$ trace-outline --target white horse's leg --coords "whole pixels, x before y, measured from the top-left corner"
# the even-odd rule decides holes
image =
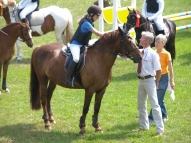
[[[62,37],[62,41],[66,46],[67,42],[66,37],[64,34],[64,32],[61,36]]]
[[[57,42],[62,43],[63,43],[62,36],[62,30],[55,30],[55,32],[54,30]]]
[[[19,61],[22,59],[22,51],[21,46],[22,48],[22,42],[18,40],[16,42],[17,51],[17,55],[16,60]]]

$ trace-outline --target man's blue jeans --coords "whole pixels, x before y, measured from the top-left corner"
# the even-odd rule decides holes
[[[160,79],[157,91],[158,102],[160,106],[162,115],[162,118],[166,118],[168,117],[165,104],[164,102],[164,98],[168,85],[168,79],[169,81],[168,76],[168,74],[163,74]],[[148,117],[149,117],[149,119],[153,120],[152,112],[152,108],[150,112],[150,113]]]

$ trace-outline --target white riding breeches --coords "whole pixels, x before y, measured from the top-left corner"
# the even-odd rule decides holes
[[[70,44],[70,49],[73,57],[73,61],[77,63],[79,62],[80,54],[80,47],[82,47],[82,45]]]
[[[22,11],[21,10],[20,17],[21,19],[26,18],[27,15],[36,9],[38,5],[37,2],[30,2],[32,3],[28,3]]]
[[[155,23],[157,27],[157,28],[159,31],[164,30],[164,26],[163,28],[164,24],[163,23],[163,19],[162,15],[158,15],[157,17],[152,20],[155,22]],[[154,13],[147,13],[147,17],[151,17],[156,14]]]

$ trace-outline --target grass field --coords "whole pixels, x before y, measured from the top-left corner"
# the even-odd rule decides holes
[[[29,98],[29,86],[30,64],[30,59],[33,49],[28,48],[24,43],[23,46],[23,58],[21,62],[15,61],[15,54],[9,67],[7,82],[10,93],[2,93],[0,96],[0,143],[84,143],[155,143],[191,143],[191,137],[191,84],[190,80],[191,74],[191,29],[188,30],[178,31],[176,37],[176,50],[177,52],[173,67],[174,67],[175,79],[175,93],[176,99],[173,101],[170,97],[170,92],[167,92],[165,100],[169,116],[169,120],[165,124],[165,135],[160,138],[155,138],[155,125],[152,125],[148,132],[136,133],[130,131],[139,127],[137,116],[137,87],[138,83],[135,65],[132,61],[126,61],[122,59],[117,59],[113,67],[113,74],[112,81],[108,87],[103,99],[100,111],[99,118],[100,126],[104,129],[103,133],[95,133],[94,129],[91,125],[91,117],[93,114],[93,110],[94,98],[92,101],[86,121],[86,129],[87,133],[83,136],[79,136],[79,128],[78,126],[83,106],[84,96],[84,90],[70,90],[57,86],[52,99],[52,110],[57,123],[58,124],[52,124],[52,130],[48,131],[44,129],[44,124],[42,118],[42,109],[38,111],[32,111],[30,107]],[[74,26],[75,30],[77,27],[77,21],[86,11],[87,7],[93,3],[93,0],[86,0],[82,1],[78,0],[73,1],[63,0],[53,1],[48,0],[44,1],[41,1],[40,7],[55,5],[62,7],[66,7],[71,10],[73,16]],[[177,0],[165,0],[165,8],[164,15],[182,12],[191,10],[191,0],[185,0],[179,1]],[[33,38],[35,44],[34,47],[48,43],[55,42],[54,32],[52,32],[42,36]],[[191,24],[191,19],[176,22],[177,26]],[[121,0],[122,7],[130,6],[130,1],[125,0]],[[137,8],[140,12],[143,0],[137,0]],[[0,26],[1,28],[6,25],[3,17],[0,17]],[[105,25],[106,29],[111,30],[111,25]],[[98,23],[96,23],[94,27],[98,28]],[[148,110],[150,110],[150,104],[148,104]]]

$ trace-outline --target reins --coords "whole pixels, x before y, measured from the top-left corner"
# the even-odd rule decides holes
[[[13,10],[11,11],[9,11],[5,13],[4,14],[5,15],[12,13],[13,17],[15,16],[15,13],[13,12],[17,11],[17,7],[15,6],[13,6]],[[2,14],[0,16],[2,16],[3,15],[3,7],[1,8],[1,12]],[[9,6],[5,6],[7,7]],[[15,7],[16,7],[16,8],[15,9]],[[8,9],[9,9],[10,8],[8,8]]]
[[[118,54],[117,52],[112,52],[99,48],[94,47],[94,49],[98,49],[97,50],[111,54],[115,56],[119,55]],[[122,47],[127,47],[125,43],[123,38],[127,35],[123,35],[125,36],[119,36],[122,37],[120,43],[122,42],[124,46]],[[130,57],[130,53],[134,51],[135,50],[137,49],[135,48],[131,50],[129,50],[131,51],[127,50],[127,54],[126,55]]]
[[[0,32],[1,32],[6,35],[9,36],[9,35],[2,30],[0,30]]]
[[[132,59],[130,55],[130,53],[134,51],[135,50],[137,49],[135,48],[131,49],[133,50],[127,50],[127,51],[126,55],[130,58]],[[126,36],[126,35],[122,37],[121,41],[124,45],[124,47],[127,47],[125,43],[123,38]]]

